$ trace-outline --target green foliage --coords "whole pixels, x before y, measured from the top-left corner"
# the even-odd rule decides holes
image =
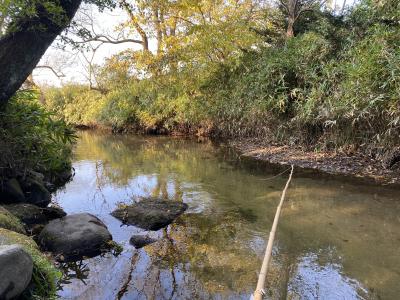
[[[51,17],[51,21],[57,24],[61,24],[67,21],[65,13],[57,1],[45,0],[46,1],[33,0],[29,1],[17,0],[9,1],[11,0],[5,0],[0,3],[0,14],[2,22],[1,26],[3,31],[7,31],[11,32],[17,29],[15,23],[15,19],[29,19],[34,20],[38,15],[46,13]],[[43,30],[44,28],[35,27],[31,30]]]
[[[210,81],[215,85],[208,87],[208,99],[218,94],[218,100],[214,100],[219,108],[216,115],[220,118],[220,123],[228,127],[222,131],[235,134],[248,133],[245,129],[254,127],[253,119],[263,114],[268,121],[264,126],[277,129],[271,135],[286,141],[290,137],[304,143],[323,143],[326,148],[333,145],[340,146],[346,143],[377,145],[399,142],[395,133],[399,127],[399,61],[400,57],[399,46],[399,29],[388,25],[374,24],[360,37],[354,36],[352,32],[348,32],[346,41],[341,41],[342,47],[337,49],[337,35],[330,41],[320,34],[311,31],[289,40],[283,48],[274,47],[266,49],[260,54],[253,55],[243,62],[242,66],[229,76],[229,80],[220,92],[221,84],[215,84],[226,80],[226,74],[221,74]]]
[[[54,115],[46,111],[38,102],[38,92],[30,90],[26,90],[18,92],[9,102],[5,110],[0,112],[0,147],[2,155],[0,159],[0,163],[1,177],[14,176],[23,176],[27,170],[35,170],[50,175],[63,171],[71,167],[69,159],[71,154],[71,145],[75,138],[73,130],[62,121],[54,117]]]
[[[67,85],[62,90],[60,89],[51,88],[46,91],[46,106],[51,112],[56,113],[61,111],[65,121],[70,124],[79,125],[85,125],[90,126],[96,123],[96,118],[102,106],[102,97],[101,92],[90,90],[86,87],[79,85]]]
[[[16,19],[25,20],[30,20],[31,26],[37,17],[43,15],[47,15],[51,23],[58,25],[62,25],[69,24],[69,20],[66,15],[64,10],[60,4],[60,0],[2,0],[0,3],[0,36],[6,32],[6,31],[11,32],[17,29],[16,26],[18,26],[15,21]],[[100,11],[104,10],[106,8],[115,8],[116,4],[116,0],[84,0],[83,2],[96,5]],[[47,30],[47,28],[40,28],[35,26],[30,28],[32,31]]]
[[[279,19],[269,19],[250,33],[242,21],[243,11],[230,8],[221,12],[214,12],[217,21],[200,23],[192,26],[184,33],[168,40],[170,44],[162,55],[155,56],[127,51],[113,57],[99,70],[98,77],[102,89],[109,91],[103,95],[93,91],[82,93],[75,87],[76,97],[58,106],[57,111],[63,111],[67,121],[74,123],[84,122],[120,128],[134,127],[158,132],[175,130],[189,132],[200,129],[201,133],[210,133],[233,137],[256,137],[306,145],[318,148],[336,148],[351,144],[358,146],[380,147],[398,143],[400,87],[400,37],[398,7],[397,1],[389,0],[379,2],[364,0],[345,16],[335,16],[326,11],[306,12],[296,25],[297,36],[284,42],[270,32],[284,32],[282,16],[278,13],[266,14]],[[264,33],[272,44],[263,43],[261,37],[253,35],[254,32]],[[74,119],[85,106],[88,118]],[[67,111],[67,102],[72,104],[77,111]],[[146,70],[145,65],[164,66]],[[58,93],[68,93],[68,86],[61,89]],[[142,74],[132,74],[132,69],[141,70]],[[90,113],[90,105],[96,105],[96,110]],[[48,95],[49,101],[57,101],[54,96]],[[199,16],[193,11],[193,21]],[[193,8],[183,10],[189,14]],[[241,38],[238,28],[244,33]],[[223,19],[223,13],[229,15]]]
[[[150,131],[156,131],[162,128],[172,131],[178,127],[187,126],[201,119],[196,103],[192,101],[185,89],[185,82],[172,76],[159,76],[155,78],[140,80],[132,80],[128,83],[122,84],[114,83],[114,88],[104,95],[97,91],[89,90],[83,86],[73,85],[67,85],[60,89],[51,88],[45,91],[46,99],[46,106],[52,111],[60,113],[68,124],[91,126],[104,126],[119,129],[128,127]]]

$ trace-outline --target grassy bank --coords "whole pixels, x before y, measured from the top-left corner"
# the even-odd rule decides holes
[[[335,16],[326,11],[307,12],[295,27],[296,36],[289,39],[280,36],[278,27],[273,27],[274,33],[264,33],[245,48],[230,49],[230,57],[220,62],[207,61],[198,51],[195,63],[181,63],[179,67],[170,67],[143,77],[134,76],[129,71],[136,63],[127,55],[118,55],[107,61],[98,73],[99,90],[89,90],[87,86],[70,84],[60,88],[49,88],[45,90],[46,106],[71,124],[78,125],[111,127],[115,130],[139,130],[152,133],[168,133],[179,132],[235,138],[254,138],[292,145],[298,145],[318,151],[331,150],[344,152],[350,154],[355,151],[378,156],[399,144],[400,104],[400,53],[399,4],[390,0],[381,3],[365,0],[343,16]],[[278,16],[275,23],[284,25],[284,19]],[[167,52],[163,58],[168,61],[169,57]]]

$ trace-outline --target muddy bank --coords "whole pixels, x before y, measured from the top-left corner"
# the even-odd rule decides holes
[[[397,164],[391,168],[386,168],[384,162],[358,153],[351,155],[335,152],[318,152],[305,150],[300,147],[295,147],[284,145],[266,145],[265,143],[250,139],[246,140],[232,140],[228,142],[228,145],[239,151],[241,157],[246,157],[264,161],[268,163],[277,164],[284,166],[292,164],[300,168],[304,171],[309,171],[322,172],[328,175],[341,176],[344,178],[349,178],[358,180],[362,182],[380,184],[394,186],[400,185],[400,166]]]

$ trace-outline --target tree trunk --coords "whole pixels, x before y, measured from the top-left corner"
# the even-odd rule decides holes
[[[294,37],[294,24],[295,22],[293,17],[289,16],[288,21],[287,29],[286,33],[286,37],[289,38]]]
[[[20,87],[27,78],[39,61],[47,49],[64,28],[66,28],[78,9],[82,0],[60,0],[55,2],[65,11],[65,21],[61,22],[55,22],[53,18],[43,5],[39,3],[37,6],[36,16],[28,18],[26,17],[17,18],[10,25],[10,29],[0,40],[0,105],[4,105]]]
[[[153,20],[156,30],[157,48],[157,55],[158,55],[162,54],[162,50],[163,44],[162,46],[163,40],[163,34],[161,26],[159,7],[154,7],[153,10]]]
[[[124,0],[120,1],[120,3],[128,14],[130,18],[132,24],[135,28],[141,37],[142,41],[143,52],[145,52],[145,53],[149,51],[149,43],[147,35],[145,31],[140,25],[130,5]]]

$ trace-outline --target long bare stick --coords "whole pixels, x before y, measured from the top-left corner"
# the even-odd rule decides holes
[[[280,215],[282,206],[285,199],[286,192],[289,186],[294,171],[294,167],[292,164],[291,168],[291,172],[287,181],[284,189],[281,196],[280,202],[277,208],[272,227],[270,233],[266,250],[263,262],[259,276],[256,289],[254,293],[254,300],[262,300],[264,293],[264,289],[265,283],[269,262],[271,258],[272,250],[273,245],[276,231]]]

